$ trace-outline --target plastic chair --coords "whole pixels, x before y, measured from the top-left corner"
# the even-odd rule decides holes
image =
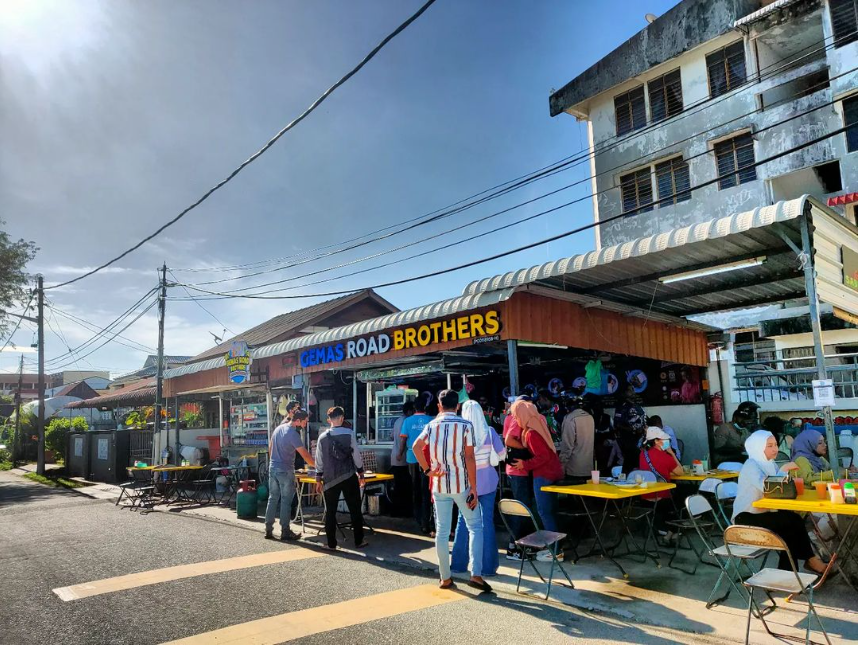
[[[536,531],[522,538],[515,540],[515,545],[521,549],[522,555],[516,591],[518,594],[523,572],[524,561],[527,561],[542,581],[547,582],[533,562],[532,557],[536,552],[548,549],[552,557],[552,561],[545,598],[546,601],[550,594],[555,566],[559,567],[569,583],[571,589],[575,588],[571,579],[562,564],[557,558],[557,544],[567,536],[563,533],[540,530],[532,513],[526,505],[519,501],[511,499],[501,499],[498,508],[505,527],[511,536],[515,534],[507,520],[507,516],[523,518],[529,518]]]
[[[717,465],[717,470],[723,470],[737,472],[741,471],[744,464],[739,462],[723,462]]]
[[[815,617],[827,644],[832,644],[813,603],[813,587],[817,579],[817,574],[799,573],[796,564],[783,539],[772,531],[763,528],[741,525],[733,525],[724,532],[724,545],[729,556],[733,557],[738,547],[756,548],[771,551],[785,552],[789,561],[791,570],[783,570],[768,568],[763,568],[742,583],[749,591],[749,597],[745,644],[749,643],[752,612],[756,605],[754,595],[755,589],[762,589],[768,592],[774,591],[806,596],[808,603],[805,643],[811,643],[810,636],[811,614]],[[772,632],[765,620],[763,613],[758,609],[757,616],[762,622],[767,633],[774,638],[794,638]]]
[[[699,494],[689,496],[685,503],[690,522],[694,527],[707,552],[720,569],[720,574],[707,599],[706,604],[707,609],[727,599],[730,593],[729,587],[723,596],[713,599],[722,582],[726,578],[730,586],[743,598],[748,595],[738,584],[742,582],[742,577],[739,564],[744,562],[750,576],[754,573],[747,562],[767,555],[768,551],[758,548],[734,546],[734,552],[731,559],[725,546],[717,546],[712,536],[706,529],[706,524],[703,520],[709,514],[717,523],[717,514],[708,499]],[[769,610],[774,608],[775,600],[769,595],[772,605]],[[732,563],[734,572],[729,571]],[[732,562],[734,557],[738,562]]]

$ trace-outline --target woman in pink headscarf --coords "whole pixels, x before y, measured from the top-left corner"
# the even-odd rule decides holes
[[[538,411],[533,403],[523,400],[519,400],[512,404],[510,412],[522,430],[522,443],[532,456],[531,458],[513,460],[511,465],[533,474],[533,490],[538,514],[546,531],[557,532],[556,514],[557,498],[555,494],[542,491],[542,487],[552,485],[563,478],[563,469],[545,419]],[[551,556],[547,550],[536,555],[539,560],[549,560]],[[562,560],[562,552],[557,557]]]

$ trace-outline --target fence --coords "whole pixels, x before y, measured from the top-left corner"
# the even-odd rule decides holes
[[[153,457],[154,430],[147,430],[130,430],[130,437],[129,465],[133,465],[135,461],[143,461],[149,463]]]

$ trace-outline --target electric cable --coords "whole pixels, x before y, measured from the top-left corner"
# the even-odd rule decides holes
[[[377,289],[405,284],[453,272],[505,257],[568,237],[575,234],[621,219],[639,216],[642,213],[623,213],[595,222],[593,222],[547,238],[484,258],[421,275],[360,288],[305,295],[288,295],[276,296],[263,294],[233,294],[210,291],[194,287],[192,289],[215,297],[199,298],[205,300],[231,298],[264,299],[293,299],[315,297],[331,297],[368,289]],[[731,175],[768,163],[843,133],[855,126],[844,126],[826,134],[780,152],[758,161],[738,167]],[[713,184],[724,179],[719,176],[645,205],[654,207],[668,201],[673,201],[676,197]],[[183,298],[171,298],[176,301]]]
[[[7,338],[3,345],[0,349],[0,354],[2,354],[10,343],[15,334],[21,326],[23,319],[22,317],[19,317],[12,331]],[[30,297],[21,315],[24,316],[27,314],[35,294],[35,290],[30,292]]]
[[[95,332],[99,331],[97,325],[67,312],[59,309],[51,304],[49,307],[54,314],[57,314],[75,323],[91,332]],[[116,340],[117,343],[132,349],[149,353],[156,353],[155,349],[144,345],[131,339],[126,338],[122,336],[117,336],[128,342],[124,343]]]
[[[210,311],[199,302],[195,301],[198,306],[206,313],[226,331],[227,331],[234,336],[237,335],[223,323]],[[190,296],[192,295],[185,285],[180,283],[171,269],[168,269],[168,271],[173,278],[177,285],[182,287],[185,292]]]
[[[419,9],[371,50],[357,65],[344,76],[330,87],[301,114],[275,134],[269,141],[236,168],[228,175],[182,211],[151,234],[147,236],[114,258],[99,266],[74,278],[47,288],[53,289],[72,284],[97,273],[113,264],[134,251],[180,220],[186,215],[208,199],[211,195],[229,182],[245,168],[266,152],[285,134],[308,116],[337,89],[345,83],[360,70],[388,43],[417,19],[436,1],[428,0]]]

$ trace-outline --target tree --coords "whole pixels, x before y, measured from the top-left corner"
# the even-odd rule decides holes
[[[0,336],[4,336],[8,333],[10,325],[10,318],[5,312],[12,308],[25,298],[26,288],[29,277],[25,270],[26,264],[34,258],[38,249],[33,242],[28,242],[22,239],[14,242],[4,230],[0,230]],[[0,228],[6,224],[0,219]]]
[[[84,417],[75,417],[70,419],[66,418],[54,418],[48,423],[45,434],[45,442],[46,448],[52,451],[57,458],[65,461],[68,436],[70,432],[86,432],[88,429],[88,425]]]

